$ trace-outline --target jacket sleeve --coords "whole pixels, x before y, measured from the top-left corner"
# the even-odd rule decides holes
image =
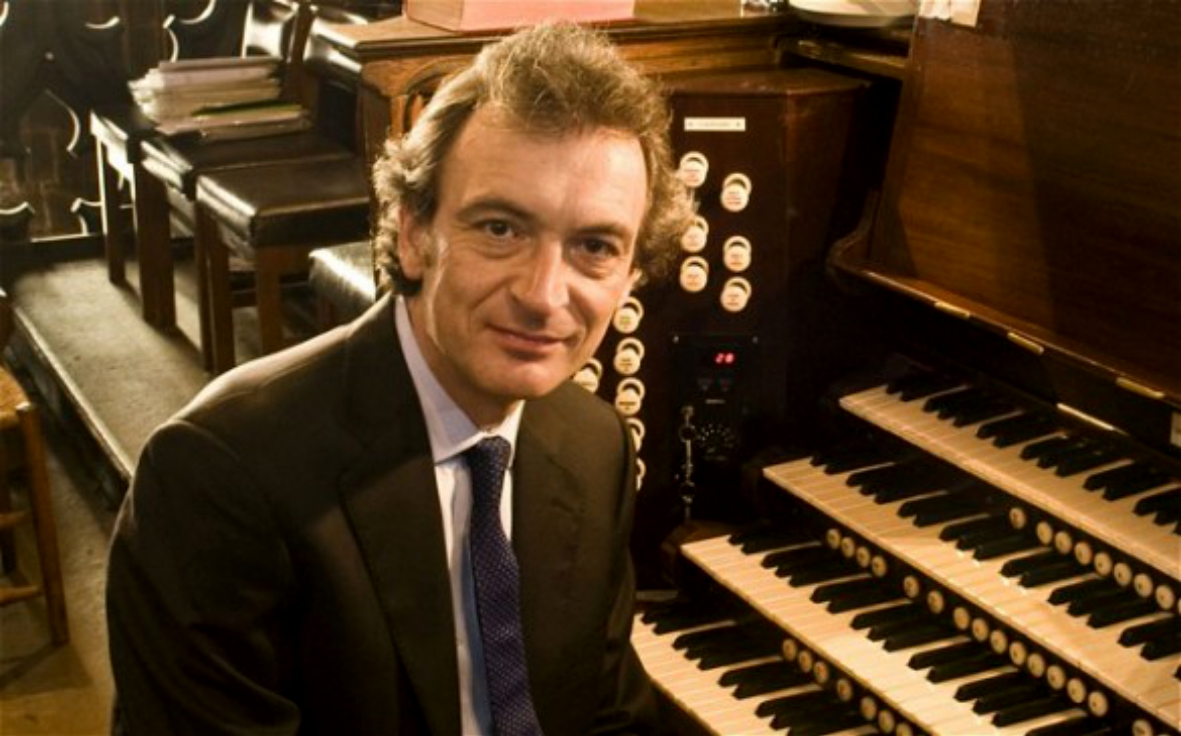
[[[651,682],[631,644],[635,597],[635,579],[629,545],[634,512],[636,456],[630,433],[620,422],[626,447],[624,470],[620,483],[618,536],[616,542],[616,590],[607,630],[607,645],[604,658],[603,695],[592,733],[597,735],[618,734],[649,735],[659,733],[659,717]]]
[[[107,607],[110,652],[116,687],[115,732],[135,736],[158,734],[288,734],[299,729],[299,710],[285,694],[284,653],[292,650],[284,616],[293,587],[292,566],[266,499],[230,449],[208,432],[192,424],[175,420],[158,431],[147,445],[118,518],[109,557]]]

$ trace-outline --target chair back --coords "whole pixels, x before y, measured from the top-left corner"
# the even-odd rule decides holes
[[[360,129],[357,88],[360,83],[360,67],[355,61],[344,56],[333,46],[322,38],[318,30],[325,25],[365,24],[375,19],[370,13],[376,9],[374,0],[362,2],[342,0],[337,4],[320,3],[314,6],[308,34],[304,49],[300,83],[300,98],[305,107],[312,112],[318,130],[355,152],[359,151]],[[381,2],[384,8],[388,3]]]
[[[283,66],[283,96],[288,99],[299,99],[299,81],[301,76],[302,57],[312,17],[312,9],[308,0],[251,0],[243,31],[241,56],[266,56],[280,60]]]
[[[0,353],[5,348],[11,335],[13,328],[13,319],[11,303],[8,296],[4,290],[0,287]]]

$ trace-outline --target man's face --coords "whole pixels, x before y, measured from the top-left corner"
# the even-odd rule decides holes
[[[546,137],[520,130],[503,114],[481,107],[466,124],[444,160],[440,174],[438,206],[432,222],[422,224],[403,211],[398,246],[401,265],[407,277],[423,280],[421,292],[408,300],[412,324],[427,363],[450,396],[478,426],[499,421],[515,401],[547,394],[577,370],[596,350],[616,308],[626,296],[637,275],[632,269],[636,240],[646,208],[646,168],[638,140],[606,129]]]

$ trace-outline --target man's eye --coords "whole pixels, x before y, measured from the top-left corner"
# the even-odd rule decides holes
[[[494,237],[499,238],[503,238],[510,237],[513,233],[513,227],[508,223],[501,220],[493,220],[484,223],[483,228],[485,232]]]
[[[609,257],[617,254],[617,248],[608,241],[590,238],[582,242],[582,249],[589,254],[598,257]]]

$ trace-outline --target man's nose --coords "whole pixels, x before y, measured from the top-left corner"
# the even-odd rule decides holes
[[[568,298],[568,265],[565,261],[563,249],[559,242],[545,242],[531,250],[521,266],[521,270],[513,282],[513,295],[520,304],[535,312],[545,312],[564,306]]]

